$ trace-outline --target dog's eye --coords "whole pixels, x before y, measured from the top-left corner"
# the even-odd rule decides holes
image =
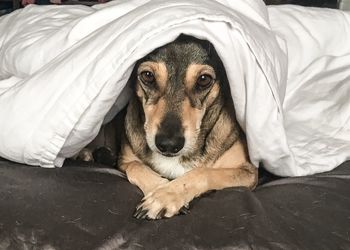
[[[196,82],[196,86],[200,89],[205,89],[211,86],[214,81],[214,80],[211,75],[206,74],[204,74],[199,76]]]
[[[153,73],[149,71],[144,71],[140,73],[140,80],[145,84],[150,85],[154,83],[155,81],[155,77]]]

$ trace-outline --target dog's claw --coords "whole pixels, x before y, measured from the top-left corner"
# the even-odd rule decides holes
[[[147,212],[146,211],[142,211],[137,214],[133,216],[137,219],[142,219],[143,217]]]
[[[187,205],[183,206],[179,211],[179,214],[186,215],[190,213],[189,206],[188,205],[186,206]]]
[[[144,210],[142,206],[141,206],[137,208],[133,216],[134,218],[138,219],[142,219],[146,218],[148,210]]]
[[[140,211],[136,210],[133,215],[134,218],[138,218],[139,212]]]
[[[156,217],[156,219],[160,219],[163,218],[166,212],[166,209],[164,208],[160,210]]]
[[[136,208],[135,213],[134,211],[134,215],[138,213],[142,210],[142,206],[140,205],[139,204]]]
[[[139,218],[137,219],[148,219],[148,214],[147,216],[148,210],[143,210],[143,212],[141,213]]]

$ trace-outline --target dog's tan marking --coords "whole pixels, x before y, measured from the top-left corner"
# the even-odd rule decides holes
[[[228,114],[224,111],[223,110],[213,126],[210,134],[208,135],[207,140],[207,141],[211,143],[207,143],[207,152],[217,152],[213,154],[218,154],[218,156],[222,156],[223,153],[221,145],[225,143],[226,140],[238,142],[240,138],[237,138],[238,134],[234,135],[235,131],[233,126],[231,123],[227,122],[230,118]],[[233,142],[233,144],[229,145],[227,145],[231,147],[234,146],[236,147]],[[229,147],[225,150],[229,150],[230,148]],[[216,159],[217,160],[221,158]]]
[[[158,102],[155,104],[148,105],[144,105],[145,119],[146,117],[145,121],[144,128],[146,132],[146,139],[150,147],[154,150],[155,149],[155,145],[154,139],[161,122],[165,114],[166,103],[164,99],[165,98],[160,98]]]
[[[147,122],[151,123],[152,124],[159,125],[164,115],[166,106],[166,102],[165,102],[164,98],[160,98],[156,104],[145,105],[144,108],[144,110]]]
[[[206,99],[206,103],[205,101],[206,106],[210,106],[214,101],[217,97],[219,95],[220,89],[218,82],[215,82],[208,95]]]
[[[140,85],[138,83],[136,86],[136,92],[137,96],[143,100],[144,100],[144,91]]]
[[[209,65],[197,64],[190,64],[187,69],[186,71],[185,80],[185,85],[188,90],[192,89],[194,86],[196,82],[198,77],[201,75],[206,74],[210,75],[214,80],[216,77],[215,70],[210,66]]]
[[[133,152],[129,145],[125,145],[122,150],[122,158],[120,162],[120,169],[126,173],[129,182],[139,187],[144,194],[145,195],[154,190],[159,186],[168,182],[168,180],[162,177],[157,173],[144,164],[142,162]]]
[[[213,163],[212,167],[215,168],[230,168],[238,167],[242,165],[249,160],[247,158],[246,152],[243,145],[240,141],[237,141],[237,142],[233,144],[231,148],[224,152],[224,154],[217,160]]]
[[[188,97],[186,97],[182,104],[182,114],[183,126],[186,130],[186,128],[191,128],[192,130],[199,129],[200,127],[201,121],[203,117],[204,113],[203,110],[202,110],[192,107],[190,101]]]
[[[188,150],[193,148],[193,147],[196,142],[198,134],[200,129],[201,123],[205,110],[202,110],[192,107],[190,101],[188,97],[185,97],[185,99],[182,104],[182,123],[184,130],[184,134],[186,143],[184,147],[184,150]]]
[[[149,71],[153,73],[156,79],[156,82],[159,88],[160,92],[164,92],[168,78],[168,73],[167,68],[164,62],[157,62],[148,61],[141,63],[138,69],[137,73],[139,74],[144,71]]]

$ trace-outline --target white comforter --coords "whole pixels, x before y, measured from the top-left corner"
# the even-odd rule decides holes
[[[65,158],[72,156],[93,139],[104,120],[109,119],[128,101],[129,91],[125,87],[135,61],[160,46],[173,40],[182,33],[209,40],[214,44],[226,67],[238,119],[247,136],[251,160],[257,167],[261,161],[269,171],[282,176],[301,176],[331,170],[350,157],[350,14],[334,10],[285,6],[268,8],[259,0],[203,0],[199,1],[181,0],[118,0],[105,4],[92,7],[76,6],[30,6],[0,18],[0,156],[19,162],[46,167],[61,166]]]

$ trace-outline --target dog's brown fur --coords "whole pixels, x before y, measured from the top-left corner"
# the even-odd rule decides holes
[[[218,190],[230,187],[243,186],[253,189],[257,182],[257,169],[249,161],[245,137],[236,120],[231,95],[224,68],[213,46],[207,42],[185,36],[181,37],[175,41],[156,50],[138,62],[131,78],[135,88],[135,94],[130,101],[125,119],[125,133],[121,148],[119,166],[126,174],[130,182],[139,187],[145,196],[135,212],[135,217],[140,218],[158,219],[164,217],[171,217],[179,213],[193,199],[210,190]],[[170,147],[168,141],[166,145],[170,150],[164,150],[163,143],[166,139],[157,139],[160,134],[170,135],[176,143]]]

